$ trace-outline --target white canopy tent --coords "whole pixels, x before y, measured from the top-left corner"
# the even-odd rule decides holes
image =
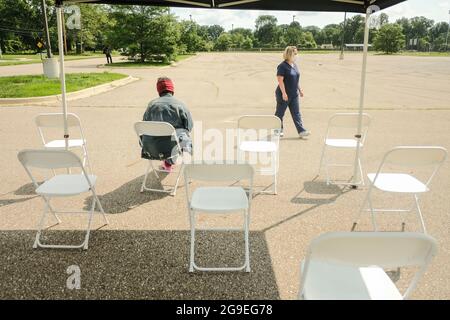
[[[360,150],[360,144],[365,97],[366,79],[367,60],[369,36],[369,20],[372,13],[383,9],[404,1],[406,0],[66,0],[56,0],[56,6],[60,70],[60,75],[62,98],[62,106],[64,117],[64,136],[66,149],[68,145],[69,134],[67,124],[67,107],[64,64],[63,35],[63,29],[62,20],[64,2],[77,3],[106,4],[142,5],[155,6],[198,8],[223,9],[276,10],[301,11],[348,12],[365,13],[365,21],[364,40],[359,105],[359,119],[355,136],[358,141],[355,157],[353,179],[353,187],[357,186],[357,181],[363,181],[358,176],[358,161]]]

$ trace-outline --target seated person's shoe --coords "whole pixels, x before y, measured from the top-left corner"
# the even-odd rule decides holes
[[[168,161],[163,161],[160,167],[159,168],[160,171],[163,171],[168,173],[172,172],[173,168],[173,165],[167,162]]]

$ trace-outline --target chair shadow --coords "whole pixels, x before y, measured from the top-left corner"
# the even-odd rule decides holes
[[[275,228],[296,218],[302,215],[314,210],[323,205],[334,203],[339,197],[348,192],[352,191],[352,189],[348,187],[340,187],[336,185],[327,185],[325,181],[317,181],[318,177],[317,175],[313,180],[304,183],[304,188],[295,195],[291,200],[292,203],[299,204],[308,204],[312,205],[312,206],[290,216],[285,219],[263,229],[262,231],[265,232]],[[301,197],[300,194],[307,193],[313,195],[330,195],[326,198],[321,198]]]
[[[140,192],[141,187],[144,177],[143,175],[124,184],[118,188],[110,192],[103,195],[97,195],[104,209],[105,213],[113,214],[124,213],[134,208],[149,202],[161,199],[170,195],[166,193],[148,191]],[[151,186],[153,188],[162,188],[160,181],[156,178],[152,172],[150,172],[147,179],[147,187]],[[90,210],[90,206],[92,202],[92,196],[85,199],[84,210]],[[166,174],[162,175],[159,176],[163,179]],[[98,205],[95,210],[99,211]]]
[[[33,196],[31,197],[22,198],[16,199],[0,199],[0,208],[4,206],[10,205],[12,204],[24,202],[32,199],[38,196]]]
[[[6,195],[11,194],[21,196],[28,196],[30,197],[26,197],[7,199],[0,199],[0,207],[1,207],[18,203],[24,202],[32,199],[38,196],[35,192],[35,187],[33,183],[27,183],[14,191],[10,191],[10,192],[3,194]]]
[[[36,195],[35,190],[36,189],[33,183],[28,183],[20,187],[16,190],[14,191],[14,195]],[[37,183],[40,184],[44,182],[42,181]]]
[[[304,187],[295,197],[291,199],[291,203],[320,205],[333,203],[343,194],[351,190],[347,187],[341,187],[337,185],[333,184],[327,185],[326,181],[317,181],[317,175],[313,180],[304,182]],[[322,197],[318,198],[312,197],[306,197],[300,196],[304,193],[311,195],[328,196],[324,198]]]
[[[92,232],[88,250],[66,250],[32,249],[35,231],[15,230],[13,231],[0,231],[0,256],[8,256],[8,261],[1,262],[0,277],[5,281],[0,281],[0,299],[176,299],[190,300],[205,299],[234,299],[238,300],[257,299],[279,299],[279,293],[265,235],[260,231],[250,232],[251,272],[188,272],[190,231],[152,230],[137,231],[131,230],[101,230]],[[243,263],[243,232],[199,232],[197,238],[196,263],[203,266],[235,266]],[[59,243],[82,241],[84,233],[73,231],[50,231],[43,240]],[[81,289],[71,290],[66,287],[68,275],[65,270],[72,265],[79,266],[81,273]]]

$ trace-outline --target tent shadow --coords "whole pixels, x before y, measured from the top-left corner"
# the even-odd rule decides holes
[[[124,184],[118,188],[110,192],[103,195],[97,195],[104,209],[105,213],[113,214],[124,213],[134,208],[149,202],[161,199],[170,195],[166,193],[148,191],[140,192],[141,185],[144,178],[144,176],[140,176]],[[163,188],[160,182],[151,172],[147,179],[147,186],[151,186],[153,188]],[[92,196],[85,199],[84,210],[89,210],[92,200]],[[97,206],[96,208],[97,212],[99,210]]]
[[[260,231],[250,232],[251,272],[188,272],[190,231],[152,230],[137,231],[131,230],[101,230],[92,232],[88,250],[64,250],[32,249],[35,231],[13,230],[15,231],[0,231],[0,255],[9,256],[8,261],[1,264],[0,275],[5,281],[0,281],[0,299],[187,299],[234,299],[238,300],[255,299],[280,299],[279,294],[265,235]],[[199,232],[197,239],[196,262],[202,266],[235,266],[243,263],[243,232]],[[81,289],[71,290],[66,287],[68,275],[66,271],[68,267],[74,265],[80,268],[81,274]],[[52,242],[63,242],[73,241],[73,231],[51,231]]]

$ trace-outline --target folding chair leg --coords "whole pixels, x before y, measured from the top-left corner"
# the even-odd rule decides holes
[[[49,210],[55,218],[57,220],[57,224],[60,224],[61,222],[60,218],[58,216],[51,206],[49,202],[50,202],[49,199],[45,198],[44,199],[44,200],[46,203]]]
[[[274,174],[273,193],[275,195],[277,195],[277,173]]]
[[[324,144],[324,146],[322,150],[320,162],[319,166],[318,175],[319,177],[320,175],[321,174],[324,162],[324,158],[325,154],[326,144]]]
[[[143,182],[141,186],[141,190],[140,191],[141,193],[145,191],[144,190],[146,183],[149,171],[152,166],[151,160],[148,160],[149,162],[147,166],[147,167],[144,178]]]
[[[414,197],[416,205],[417,213],[419,217],[420,220],[423,233],[427,234],[427,233],[424,221],[420,207],[419,202],[418,196],[415,193]]]
[[[83,166],[87,167],[89,172],[92,174],[93,173],[90,161],[88,155],[87,149],[83,144]]]
[[[40,238],[44,224],[45,223],[47,214],[50,209],[49,210],[49,205],[47,201],[45,201],[45,204],[44,211],[41,217],[40,221],[38,225],[38,229],[36,235],[34,245],[33,243],[33,248],[37,248],[40,243]]]
[[[154,168],[152,160],[148,160],[150,161],[150,166],[157,179],[159,180],[160,178],[156,169]]]
[[[329,185],[331,184],[329,170],[328,162],[327,161],[325,156],[324,161],[324,163],[326,175],[326,184]]]
[[[372,184],[371,184],[365,198],[364,197],[363,203],[360,210],[355,219],[352,227],[352,231],[354,231],[361,217],[361,216],[365,210],[366,206],[369,202],[369,200],[371,204],[371,202],[370,198],[373,186]],[[371,206],[372,210],[374,209]]]
[[[194,268],[195,248],[195,212],[191,210],[190,209],[190,214],[191,234],[190,253],[190,261],[189,272],[194,272]]]
[[[96,193],[94,188],[92,188],[93,197],[98,205],[98,206],[103,217],[106,225],[110,224],[109,223],[109,221],[105,213],[101,203]]]
[[[362,167],[361,160],[362,159],[358,158],[358,163],[360,175],[360,182],[363,187],[365,185],[363,173]]]
[[[88,249],[88,245],[90,234],[91,225],[92,219],[95,209],[96,201],[96,197],[93,197],[92,202],[91,209],[88,215],[88,224],[85,239],[83,244],[83,249],[86,250]]]
[[[372,220],[373,228],[374,228],[374,232],[377,232],[378,230],[375,217],[375,214],[371,198],[369,198],[368,201],[370,208]]]
[[[244,213],[244,222],[245,242],[245,270],[246,272],[250,272],[250,259],[249,240],[249,217],[248,210],[245,210]]]
[[[279,166],[277,153],[273,153],[274,163],[274,179],[273,194],[276,195],[277,195],[277,187],[278,181],[277,177]]]
[[[177,191],[178,186],[180,178],[181,178],[184,168],[184,164],[182,164],[179,170],[178,176],[177,177],[176,182],[173,188],[173,191],[171,193],[172,196],[175,196]]]

